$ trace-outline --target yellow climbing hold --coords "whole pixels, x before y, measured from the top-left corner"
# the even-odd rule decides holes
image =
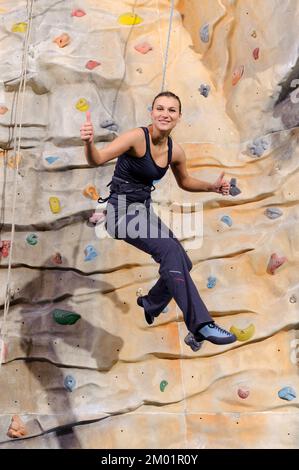
[[[82,112],[85,112],[89,110],[89,104],[85,98],[81,98],[77,101],[76,105],[76,109]]]
[[[17,23],[13,24],[11,31],[13,32],[17,32],[24,33],[27,31],[27,23],[23,22],[19,22],[21,23]]]
[[[238,341],[245,341],[249,340],[253,336],[255,332],[255,328],[254,324],[250,324],[249,326],[243,329],[237,328],[236,326],[232,326],[230,329],[230,332],[234,334],[237,338]]]
[[[131,26],[129,25],[135,25],[140,24],[143,20],[141,17],[136,14],[129,12],[131,13],[125,13],[119,16],[118,20],[119,24]]]
[[[61,210],[60,202],[58,198],[56,197],[50,197],[49,199],[49,203],[51,211],[55,214],[60,212]]]
[[[19,154],[15,156],[9,156],[7,161],[7,165],[12,169],[18,168],[21,162],[22,158],[23,157]]]

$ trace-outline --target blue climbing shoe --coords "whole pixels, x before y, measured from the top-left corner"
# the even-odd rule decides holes
[[[141,296],[140,295],[137,299],[137,304],[144,309],[144,313],[146,322],[150,325],[154,323],[155,316],[150,314],[147,312],[146,311],[143,304],[143,297]]]
[[[192,351],[196,352],[201,349],[203,342],[204,341],[197,341],[194,336],[190,331],[184,339],[185,344],[189,346],[192,350]]]
[[[235,335],[220,327],[216,324],[214,322],[210,322],[202,327],[198,329],[198,330],[195,336],[196,341],[200,342],[206,340],[214,344],[220,345],[229,344],[235,342],[237,339]]]

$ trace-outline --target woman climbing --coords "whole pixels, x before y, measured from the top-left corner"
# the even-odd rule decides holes
[[[182,148],[168,137],[181,118],[181,100],[171,92],[163,92],[154,97],[151,114],[152,124],[146,127],[135,128],[124,133],[100,150],[94,146],[94,132],[89,112],[87,112],[86,121],[81,128],[81,138],[84,142],[86,160],[92,166],[100,166],[112,159],[118,158],[111,184],[107,207],[106,229],[113,238],[124,240],[128,243],[151,255],[160,266],[159,272],[160,278],[145,296],[138,297],[137,304],[144,309],[145,319],[151,325],[173,297],[183,313],[185,322],[189,332],[186,343],[194,350],[198,350],[202,341],[206,340],[216,344],[227,344],[236,341],[235,335],[218,326],[213,320],[204,304],[190,275],[192,263],[179,241],[154,212],[151,206],[151,192],[154,180],[159,180],[164,176],[170,166],[180,188],[192,192],[211,191],[225,195],[229,194],[230,185],[224,178],[223,172],[213,184],[192,177],[187,173],[185,153]],[[138,216],[138,223],[136,226],[136,212]]]

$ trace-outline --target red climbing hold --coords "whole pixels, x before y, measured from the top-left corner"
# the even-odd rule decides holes
[[[54,256],[53,254],[52,261],[53,263],[58,264],[62,264],[62,257],[60,253],[58,251],[57,254],[56,252]]]
[[[0,257],[8,257],[9,253],[9,249],[11,245],[11,244],[10,240],[3,240],[1,241],[0,242]]]
[[[250,393],[248,389],[244,389],[240,388],[238,390],[238,395],[241,399],[245,399],[248,398],[248,397]]]
[[[140,43],[135,46],[134,45],[134,49],[142,54],[146,54],[153,49],[151,45],[149,43],[145,42],[141,43]]]
[[[90,70],[92,70],[96,67],[100,65],[101,65],[101,63],[97,61],[93,60],[89,60],[86,64],[85,67]]]
[[[74,9],[71,14],[71,16],[76,17],[82,17],[86,15],[86,12],[84,10],[80,9]]]
[[[259,48],[255,48],[253,51],[253,56],[255,60],[258,60],[259,58],[259,54],[260,50]]]
[[[283,256],[279,257],[276,253],[272,253],[271,257],[268,264],[267,271],[270,274],[274,275],[277,268],[278,269],[287,259],[287,258]]]

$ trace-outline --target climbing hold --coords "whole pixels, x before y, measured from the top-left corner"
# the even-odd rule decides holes
[[[130,13],[125,13],[119,16],[118,18],[118,22],[123,25],[128,26],[126,25],[130,26],[140,24],[143,20],[141,17],[136,14],[129,12]]]
[[[118,126],[113,120],[109,119],[108,119],[104,121],[99,125],[103,128],[108,128],[110,130],[114,131],[118,131],[119,127]]]
[[[63,325],[72,325],[76,323],[81,317],[80,315],[74,312],[66,310],[60,309],[54,309],[51,313],[56,323]]]
[[[289,302],[292,303],[296,303],[297,302],[297,298],[294,294],[289,298]]]
[[[134,47],[135,50],[142,54],[146,54],[150,51],[154,49],[153,48],[150,44],[146,42],[141,42],[143,43],[140,43],[135,46]]]
[[[3,240],[1,241],[0,242],[0,257],[8,257],[9,253],[9,250],[11,245],[11,241],[9,240]]]
[[[67,375],[64,380],[64,386],[68,391],[72,392],[74,389],[76,385],[76,381],[74,377],[70,375]]]
[[[255,48],[253,51],[253,56],[255,60],[258,60],[259,58],[259,54],[260,50],[259,48]]]
[[[257,34],[255,30],[253,30],[253,32],[251,34],[252,37],[255,38],[257,37]]]
[[[61,210],[60,202],[58,197],[50,197],[49,200],[49,205],[52,212],[53,213],[55,214],[60,212]]]
[[[58,48],[63,48],[67,46],[70,42],[70,36],[66,33],[64,33],[54,39],[53,42],[57,44],[60,47]]]
[[[161,392],[164,392],[166,387],[168,384],[169,383],[165,380],[162,380],[160,383],[160,388]]]
[[[221,221],[230,227],[232,226],[233,222],[231,217],[227,215],[223,215],[225,216],[222,216]]]
[[[6,106],[2,105],[0,105],[0,115],[4,115],[8,110],[8,108]]]
[[[197,341],[194,336],[190,331],[184,339],[185,344],[189,346],[194,352],[196,352],[201,349],[202,345],[203,345],[203,341]]]
[[[253,336],[255,332],[255,328],[254,324],[250,324],[249,326],[243,329],[240,329],[235,326],[233,326],[230,328],[230,332],[234,334],[237,338],[238,341],[245,341],[249,340]]]
[[[25,33],[27,30],[27,23],[25,22],[20,22],[12,25],[12,27],[11,31],[14,32]]]
[[[19,166],[22,159],[22,157],[20,154],[16,156],[10,156],[8,159],[7,164],[11,169],[15,169],[18,165]]]
[[[62,264],[62,257],[60,253],[58,251],[56,254],[55,252],[55,256],[54,254],[51,259],[53,263],[58,264]]]
[[[50,157],[46,157],[45,160],[50,164],[52,164],[53,163],[59,159],[59,157],[55,156],[48,156]]]
[[[210,90],[210,86],[207,84],[201,84],[201,85],[199,89],[201,95],[205,97],[208,97]]]
[[[86,68],[90,70],[92,70],[98,66],[102,63],[94,60],[89,60],[85,65]]]
[[[86,15],[86,12],[84,10],[80,9],[74,9],[71,14],[72,17],[82,17]]]
[[[105,221],[106,219],[107,210],[102,212],[96,212],[89,218],[89,222],[95,224],[99,224]]]
[[[269,142],[266,140],[262,138],[258,138],[253,141],[253,142],[249,147],[249,149],[252,155],[259,157],[261,157],[268,148],[269,146]]]
[[[250,391],[246,389],[239,388],[238,391],[238,395],[241,399],[245,399],[248,398],[248,397],[250,393]]]
[[[240,194],[241,192],[241,191],[237,186],[237,179],[235,178],[231,178],[230,183],[230,187],[229,194],[232,196],[236,196]]]
[[[34,233],[30,233],[32,234],[29,234],[26,238],[27,243],[33,246],[37,244],[38,242],[38,236]]]
[[[143,296],[143,290],[140,286],[140,288],[138,288],[136,292],[136,296],[139,297]]]
[[[83,190],[83,195],[93,200],[97,200],[99,199],[99,195],[95,187],[96,186],[90,185]]]
[[[283,215],[283,211],[281,209],[277,208],[267,208],[264,212],[264,213],[268,218],[272,219],[276,219]]]
[[[273,253],[270,258],[267,268],[267,273],[270,274],[274,275],[277,268],[278,269],[286,260],[287,262],[287,258],[283,256],[280,257],[276,254],[278,253]]]
[[[76,109],[82,112],[84,112],[88,111],[90,107],[88,102],[85,98],[81,98],[77,101],[76,105]]]
[[[209,276],[208,279],[207,288],[209,288],[210,289],[215,287],[217,280],[217,278],[212,276]]]
[[[207,23],[200,28],[200,33],[199,31],[201,41],[205,43],[208,43],[209,41],[209,24]]]
[[[4,339],[0,339],[0,356],[2,363],[7,361],[8,357],[8,345],[2,340]]]
[[[167,306],[162,310],[162,313],[168,313],[169,309]]]
[[[284,400],[291,401],[296,398],[296,391],[291,387],[283,387],[278,393],[279,398],[283,399]]]
[[[98,255],[97,251],[95,249],[92,245],[87,245],[84,251],[85,255],[84,261],[90,261],[97,257]]]
[[[143,72],[141,67],[138,67],[136,70],[137,72],[141,74]]]
[[[23,421],[22,420],[18,415],[14,415],[12,418],[9,428],[7,432],[7,436],[13,438],[19,438],[27,435],[29,433],[28,432]]]
[[[233,72],[232,79],[232,85],[235,86],[239,81],[242,77],[244,73],[245,68],[244,65],[239,65],[241,66],[236,67]]]

